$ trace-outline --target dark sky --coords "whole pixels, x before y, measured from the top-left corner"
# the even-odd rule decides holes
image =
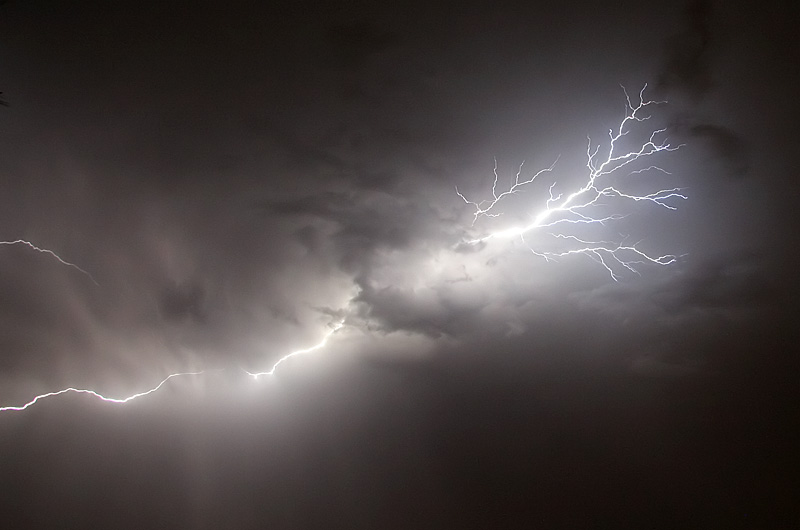
[[[207,370],[204,375],[173,378],[158,391],[120,406],[75,393],[49,398],[22,412],[0,411],[0,508],[7,528],[693,528],[787,528],[800,525],[798,391],[798,211],[797,120],[800,8],[793,1],[563,2],[548,8],[500,2],[57,2],[9,0],[0,9],[0,167],[0,240],[27,240],[78,266],[88,275],[21,244],[0,247],[0,406],[24,404],[38,394],[74,386],[121,398],[153,387],[170,373]],[[517,240],[465,245],[462,241],[524,222],[541,209],[551,183],[567,194],[586,179],[587,136],[601,143],[625,115],[625,86],[633,99],[647,82],[646,97],[663,101],[640,126],[660,129],[679,150],[660,154],[630,169],[657,164],[666,171],[623,176],[616,183],[640,194],[679,186],[687,197],[673,211],[649,203],[608,200],[624,217],[602,227],[563,229],[578,238],[628,243],[656,256],[678,255],[672,265],[642,264],[613,278],[586,254],[547,262]],[[522,161],[527,175],[559,159],[553,171],[506,202],[503,217],[473,220],[456,188],[475,201],[490,195],[496,159],[500,190],[507,189]],[[274,376],[255,381],[244,372],[267,371],[283,354],[317,344],[336,323],[343,324],[324,347],[283,363]],[[540,230],[526,239],[531,246],[568,243]]]

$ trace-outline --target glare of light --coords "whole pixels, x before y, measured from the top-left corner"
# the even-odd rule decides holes
[[[306,354],[320,349],[326,346],[331,336],[344,327],[344,323],[342,321],[331,324],[329,329],[320,342],[310,347],[294,351],[287,354],[278,359],[270,368],[269,370],[261,372],[250,372],[246,370],[244,371],[255,379],[265,375],[270,376],[274,375],[278,366],[295,356]]]
[[[662,188],[643,194],[635,194],[607,182],[611,176],[619,174],[624,168],[633,169],[627,174],[645,176],[655,172],[670,175],[667,171],[656,165],[635,169],[630,165],[659,153],[678,150],[682,145],[671,145],[664,136],[665,129],[652,129],[635,149],[618,154],[618,143],[631,132],[630,125],[648,120],[650,115],[642,115],[650,107],[664,102],[644,100],[645,85],[639,93],[639,103],[633,104],[625,88],[626,114],[616,129],[610,129],[606,157],[600,156],[601,145],[594,146],[589,138],[586,152],[588,173],[584,183],[567,194],[555,192],[556,182],[551,184],[543,205],[532,215],[530,223],[494,231],[484,236],[464,241],[471,246],[493,239],[519,239],[536,255],[550,261],[573,255],[587,256],[603,266],[615,281],[619,278],[615,269],[620,266],[629,271],[636,273],[635,265],[646,263],[666,265],[676,262],[677,256],[670,254],[659,256],[647,253],[633,245],[622,242],[587,240],[567,231],[583,225],[605,225],[624,218],[624,212],[593,216],[592,209],[604,198],[613,198],[632,203],[644,202],[670,210],[676,210],[675,202],[687,199],[680,188]],[[551,165],[536,172],[530,178],[523,178],[524,162],[518,167],[513,184],[506,190],[498,192],[498,174],[496,160],[490,200],[470,201],[456,188],[457,195],[468,205],[474,208],[472,224],[484,217],[495,218],[501,215],[499,203],[505,198],[518,193],[543,175],[553,173],[558,158]],[[0,406],[0,412],[25,410],[45,399],[71,393],[86,394],[110,404],[123,404],[158,391],[173,378],[187,376],[199,376],[207,371],[171,373],[151,389],[121,398],[107,397],[94,390],[70,387],[38,395],[23,405],[15,406]],[[344,327],[344,320],[333,323],[318,344],[285,354],[272,364],[268,371],[256,372],[244,371],[256,380],[263,376],[274,375],[279,366],[294,357],[310,353],[324,348],[332,336]],[[557,229],[562,231],[548,233],[551,237],[575,244],[574,248],[563,251],[551,251],[533,248],[526,243],[525,235],[541,229]],[[97,283],[89,273],[50,250],[39,247],[28,241],[19,239],[12,241],[0,241],[0,245],[24,245],[38,252],[50,255],[64,265],[75,269]],[[465,269],[463,279],[470,279]]]
[[[633,245],[622,242],[585,240],[570,232],[583,225],[605,225],[624,218],[625,212],[598,215],[592,211],[604,198],[619,199],[628,203],[647,203],[670,210],[676,210],[675,202],[689,198],[678,187],[657,189],[643,194],[633,193],[607,182],[627,169],[632,169],[632,164],[657,154],[677,150],[682,146],[670,144],[664,134],[667,129],[659,128],[650,130],[635,148],[619,153],[619,142],[631,133],[631,125],[649,120],[651,115],[645,115],[649,107],[665,102],[644,99],[645,85],[639,93],[639,102],[633,103],[625,88],[626,114],[616,128],[608,129],[609,141],[602,157],[600,144],[594,146],[589,138],[586,152],[588,173],[583,183],[568,193],[555,193],[556,181],[551,184],[543,205],[532,214],[530,223],[493,231],[484,236],[464,241],[471,246],[493,239],[520,239],[532,253],[549,261],[573,255],[584,255],[601,264],[615,281],[619,279],[618,272],[620,266],[631,272],[638,273],[635,265],[647,263],[659,265],[667,265],[675,262],[679,257],[672,254],[656,255],[648,253]],[[499,203],[506,197],[517,194],[544,175],[552,173],[558,160],[551,165],[536,172],[528,178],[523,177],[524,162],[519,166],[512,184],[507,190],[498,192],[498,176],[496,159],[494,165],[491,198],[478,201],[468,200],[456,187],[456,193],[472,209],[472,226],[483,217],[495,218],[501,215]],[[550,251],[530,246],[525,238],[526,234],[550,228],[549,236],[575,243],[575,247],[565,251]],[[652,173],[670,174],[656,164],[632,170],[627,175],[647,176]]]

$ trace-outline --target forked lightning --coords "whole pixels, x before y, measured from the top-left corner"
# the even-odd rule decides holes
[[[639,93],[639,102],[633,103],[625,89],[626,113],[616,129],[609,129],[609,142],[603,151],[589,139],[586,153],[588,174],[582,184],[569,193],[555,193],[556,183],[551,183],[543,204],[531,217],[530,223],[494,231],[482,236],[465,240],[473,245],[495,239],[519,239],[536,255],[549,261],[573,255],[588,256],[604,267],[616,282],[622,269],[636,273],[635,265],[647,263],[665,265],[675,262],[678,256],[670,254],[655,256],[623,241],[593,241],[569,232],[585,225],[604,225],[626,217],[626,212],[600,213],[603,199],[618,200],[622,203],[647,203],[670,210],[676,209],[676,202],[688,199],[678,187],[658,189],[644,193],[634,193],[615,183],[624,171],[629,169],[628,176],[641,179],[654,172],[669,175],[667,171],[656,165],[636,168],[634,164],[659,153],[678,150],[682,145],[671,145],[664,136],[665,129],[653,129],[631,150],[620,152],[620,144],[632,131],[631,126],[649,120],[648,109],[663,102],[644,100],[645,85]],[[500,216],[501,201],[524,190],[543,175],[553,173],[558,159],[552,165],[536,172],[528,178],[523,178],[524,162],[520,166],[510,187],[504,191],[498,191],[498,173],[496,160],[494,166],[494,178],[489,199],[478,201],[469,200],[456,188],[457,195],[472,208],[472,226],[483,218],[496,218]],[[93,390],[69,387],[61,390],[38,395],[23,405],[0,407],[0,412],[25,410],[44,399],[71,393],[86,394],[112,404],[122,404],[155,392],[175,377],[202,375],[204,371],[170,374],[151,389],[122,398],[109,398]],[[263,376],[274,375],[279,366],[293,357],[324,348],[334,334],[344,327],[344,320],[331,325],[320,342],[313,346],[288,353],[277,360],[267,371],[246,373],[256,380]],[[525,236],[545,229],[548,236],[573,248],[552,250],[530,246]],[[52,252],[20,239],[12,241],[0,241],[0,245],[24,245],[38,252],[49,254],[63,264],[79,271],[98,284],[89,273]]]
[[[616,129],[609,129],[609,142],[602,156],[600,144],[594,146],[589,137],[586,154],[588,174],[582,184],[568,194],[554,192],[556,182],[551,184],[543,206],[534,213],[529,224],[502,229],[465,241],[473,245],[493,239],[520,239],[532,253],[549,261],[572,255],[586,255],[602,265],[614,280],[618,280],[619,266],[636,274],[635,265],[645,263],[664,265],[674,263],[678,257],[672,254],[656,256],[623,242],[589,241],[565,231],[581,225],[604,224],[624,218],[625,212],[596,214],[603,199],[616,199],[628,203],[644,202],[671,210],[676,209],[675,202],[688,199],[679,187],[659,189],[642,194],[630,192],[613,183],[627,169],[632,169],[627,176],[640,176],[655,172],[670,175],[667,171],[656,165],[633,169],[635,163],[659,153],[678,150],[682,145],[671,145],[664,136],[666,129],[652,129],[634,149],[621,152],[619,145],[631,132],[631,126],[649,120],[648,109],[663,102],[644,99],[645,85],[639,93],[639,103],[633,103],[625,88],[626,114]],[[479,201],[468,200],[456,187],[456,193],[472,209],[472,226],[483,217],[500,217],[499,203],[508,196],[517,194],[544,174],[553,173],[557,160],[550,166],[538,171],[528,178],[522,178],[524,162],[519,167],[512,184],[506,191],[498,192],[497,163],[495,159],[491,198]],[[546,232],[550,237],[571,241],[576,246],[567,250],[549,250],[531,246],[525,236],[543,229],[561,230]]]

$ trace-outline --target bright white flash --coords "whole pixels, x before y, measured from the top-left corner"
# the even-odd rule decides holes
[[[4,245],[8,246],[15,245],[23,245],[41,253],[48,254],[64,265],[75,269],[88,277],[95,285],[99,286],[99,283],[88,272],[76,265],[65,260],[51,250],[41,248],[30,242],[25,240],[18,239],[13,241],[0,241],[0,245]]]
[[[530,223],[492,232],[487,235],[465,241],[472,245],[498,238],[513,239],[518,237],[534,254],[548,261],[572,255],[585,255],[602,265],[616,282],[621,267],[631,272],[638,273],[634,265],[648,263],[662,265],[674,263],[678,257],[671,254],[658,256],[647,253],[633,245],[622,242],[585,240],[570,232],[582,225],[603,225],[624,218],[626,213],[598,213],[612,201],[648,203],[674,211],[676,201],[687,199],[680,188],[655,189],[644,193],[629,192],[615,182],[628,169],[627,176],[640,178],[653,173],[670,174],[656,164],[634,169],[641,161],[659,153],[678,150],[682,145],[671,145],[664,136],[666,128],[650,130],[634,147],[620,152],[620,144],[630,140],[631,126],[649,120],[648,108],[665,102],[644,99],[645,85],[639,93],[639,101],[634,104],[625,89],[626,113],[616,129],[609,129],[609,142],[601,154],[601,145],[593,146],[589,137],[587,149],[587,175],[582,184],[569,192],[555,193],[557,183],[553,182],[542,207],[532,214]],[[474,208],[472,226],[482,217],[500,217],[499,204],[504,198],[518,193],[542,175],[553,171],[557,161],[527,178],[522,177],[524,162],[520,165],[512,185],[506,191],[498,192],[497,164],[495,159],[492,198],[479,201],[470,201],[456,187],[456,192],[462,201]],[[528,234],[545,229],[550,237],[574,245],[567,250],[551,251],[530,246],[524,237]]]

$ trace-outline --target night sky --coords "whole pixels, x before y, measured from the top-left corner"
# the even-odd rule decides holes
[[[800,527],[800,430],[799,285],[796,270],[800,226],[797,124],[800,119],[800,9],[796,1],[560,2],[548,7],[500,2],[59,2],[8,0],[0,9],[0,164],[0,241],[24,240],[55,253],[75,268],[22,244],[0,245],[0,407],[25,404],[39,394],[75,386],[118,399],[153,388],[172,372],[206,372],[173,378],[156,392],[121,405],[74,392],[46,399],[23,411],[0,411],[0,526],[7,528],[503,529],[508,528],[762,529]],[[633,244],[652,255],[676,255],[675,263],[608,270],[584,253],[547,261],[528,249],[571,242],[541,230],[521,240],[464,241],[529,221],[553,191],[568,193],[587,178],[587,137],[601,146],[626,113],[624,86],[634,103],[646,82],[645,98],[662,101],[641,125],[682,147],[630,167],[664,169],[620,176],[618,184],[638,193],[681,187],[674,211],[651,203],[608,200],[624,216],[603,225],[565,227],[563,234]],[[456,190],[475,201],[490,197],[496,160],[499,190],[507,189],[523,161],[526,176],[557,161],[553,171],[498,205],[504,215],[477,219]],[[326,346],[285,361],[272,376],[253,378],[290,352],[317,344],[329,334]]]

